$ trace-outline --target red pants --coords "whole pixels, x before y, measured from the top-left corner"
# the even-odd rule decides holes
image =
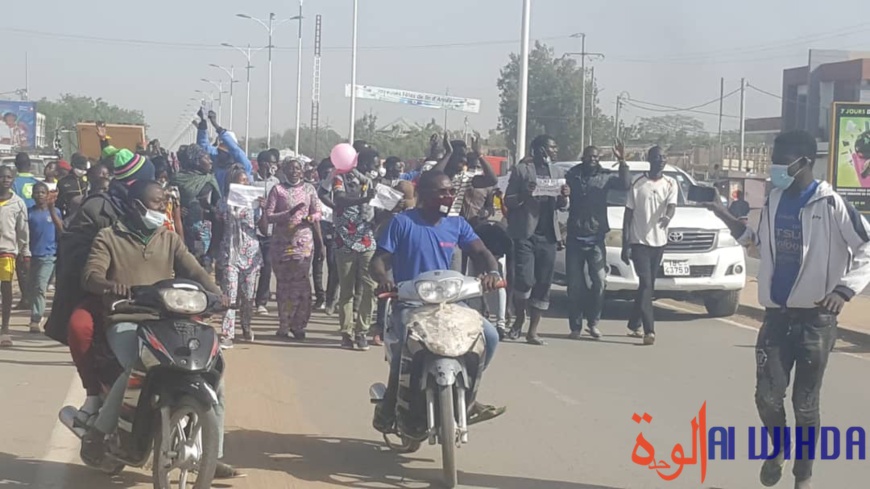
[[[75,308],[70,318],[68,326],[68,342],[72,357],[88,396],[94,396],[99,395],[101,391],[94,347],[95,334],[102,334],[102,325],[103,305],[100,297],[89,297]]]

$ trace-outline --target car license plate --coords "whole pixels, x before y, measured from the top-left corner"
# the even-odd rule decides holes
[[[691,270],[689,264],[685,262],[666,261],[663,263],[664,275],[668,277],[672,277],[691,276]]]

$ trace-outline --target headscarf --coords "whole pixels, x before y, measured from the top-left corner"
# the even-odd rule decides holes
[[[182,170],[171,177],[171,184],[179,188],[180,205],[190,212],[192,224],[200,220],[202,211],[200,207],[198,198],[206,187],[210,186],[215,195],[220,196],[221,191],[213,174],[209,173],[204,173],[199,164],[200,159],[206,155],[205,151],[199,146],[194,144],[186,146],[179,152],[178,157]]]

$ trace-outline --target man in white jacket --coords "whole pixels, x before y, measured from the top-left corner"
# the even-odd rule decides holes
[[[820,456],[816,449],[820,429],[819,398],[824,373],[830,352],[836,341],[837,317],[844,305],[870,283],[870,224],[826,182],[814,180],[812,169],[816,154],[816,141],[808,132],[794,131],[777,136],[772,154],[771,181],[773,188],[763,209],[758,229],[753,230],[731,215],[718,199],[709,206],[744,246],[754,242],[761,254],[758,282],[758,300],[767,309],[763,326],[759,332],[756,346],[757,380],[755,398],[760,417],[779,453],[775,458],[764,462],[760,476],[763,486],[774,486],[781,478],[785,461],[782,449],[786,424],[784,401],[790,375],[794,369],[793,403],[796,429],[791,435],[791,445],[795,450],[793,471],[796,489],[811,489],[813,458]]]

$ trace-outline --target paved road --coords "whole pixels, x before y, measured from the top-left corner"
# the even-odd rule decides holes
[[[691,312],[659,308],[659,342],[651,349],[623,336],[626,304],[615,304],[602,327],[606,335],[600,342],[563,340],[564,319],[550,318],[543,327],[550,344],[542,348],[516,343],[502,344],[480,395],[485,401],[510,406],[504,418],[472,428],[470,443],[459,451],[460,482],[467,487],[510,489],[723,488],[756,488],[758,463],[747,461],[746,427],[757,424],[753,397],[754,375],[754,326],[703,318]],[[385,451],[370,425],[371,408],[367,398],[367,386],[386,377],[381,351],[351,352],[339,350],[334,318],[317,315],[311,325],[310,341],[303,345],[271,340],[276,320],[259,317],[255,326],[264,341],[228,352],[228,385],[227,460],[249,470],[249,478],[219,484],[215,487],[268,489],[322,487],[411,488],[438,487],[440,451],[427,445],[415,455],[397,456]],[[113,480],[82,467],[77,461],[75,439],[55,423],[55,412],[65,402],[78,402],[82,395],[64,347],[22,333],[15,349],[0,351],[0,390],[3,394],[3,435],[0,439],[0,485],[57,489],[150,488],[145,472],[130,470]],[[706,482],[701,485],[698,467],[687,467],[679,479],[666,483],[649,470],[635,465],[629,460],[639,428],[631,420],[632,413],[649,413],[654,421],[643,432],[665,457],[677,441],[691,447],[691,421],[706,400],[708,424],[738,427],[737,461],[710,461]],[[870,392],[864,388],[870,372],[869,348],[842,344],[831,360],[824,390],[823,421],[840,426],[865,425],[870,406]],[[870,476],[870,466],[863,462],[829,461],[818,464],[817,487],[860,487]],[[559,306],[564,308],[565,297],[557,295]]]

